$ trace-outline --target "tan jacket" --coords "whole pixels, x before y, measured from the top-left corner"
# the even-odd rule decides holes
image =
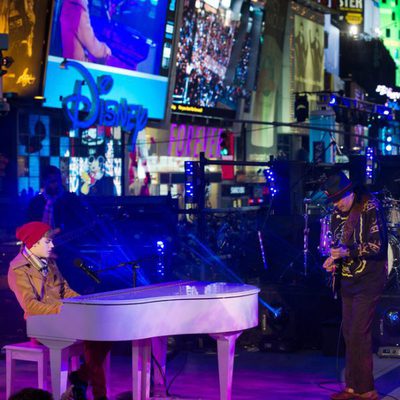
[[[61,33],[63,52],[63,57],[81,61],[89,61],[86,52],[91,54],[93,58],[104,59],[109,55],[110,51],[107,45],[97,39],[92,27],[90,20],[88,6],[88,0],[64,0],[62,6],[60,18],[61,28]]]
[[[29,262],[20,252],[10,263],[8,274],[8,283],[10,288],[16,296],[19,303],[23,309],[25,319],[32,315],[55,314],[60,312],[62,303],[61,299],[79,296],[76,292],[70,288],[67,282],[62,276],[54,260],[49,260],[48,266],[50,270],[46,278],[33,266]]]

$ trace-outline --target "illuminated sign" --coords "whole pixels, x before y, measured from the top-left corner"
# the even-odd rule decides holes
[[[204,108],[202,107],[193,106],[189,106],[178,104],[172,104],[171,107],[172,111],[187,112],[191,112],[201,114],[205,113],[204,112]]]
[[[343,10],[355,10],[362,11],[363,7],[363,0],[340,0],[340,9]]]
[[[230,189],[230,194],[233,195],[245,195],[246,193],[246,187],[244,186],[231,186]]]
[[[123,97],[118,101],[106,99],[101,99],[100,97],[107,94],[111,91],[113,84],[112,76],[104,75],[98,77],[96,82],[88,70],[81,64],[74,61],[66,60],[61,64],[61,68],[73,67],[79,72],[83,79],[75,81],[73,94],[67,96],[62,99],[62,107],[68,120],[71,121],[73,129],[81,128],[85,129],[97,124],[98,125],[113,127],[119,126],[124,130],[133,132],[132,138],[136,138],[139,131],[146,127],[148,118],[148,110],[141,105],[129,104]],[[83,88],[87,88],[89,92],[89,97],[83,94]]]
[[[347,23],[351,25],[361,25],[363,21],[363,0],[340,0],[340,11],[344,14],[344,18]]]
[[[170,136],[168,154],[169,156],[186,157],[199,157],[200,152],[204,152],[207,158],[212,158],[219,157],[220,153],[220,147],[221,135],[224,130],[223,128],[216,128],[203,126],[199,126],[180,124],[171,124],[170,131]]]
[[[396,101],[400,99],[400,92],[395,91],[391,88],[384,85],[378,85],[376,89],[376,92],[383,96],[385,95],[386,96],[391,100]]]

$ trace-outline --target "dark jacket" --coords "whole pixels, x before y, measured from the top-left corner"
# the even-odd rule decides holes
[[[361,211],[359,220],[356,224],[352,235],[346,244],[350,251],[350,256],[341,260],[342,271],[341,274],[341,281],[342,293],[355,293],[362,291],[373,293],[381,292],[386,281],[387,269],[387,240],[386,225],[380,205],[377,199],[367,193],[362,195],[356,195],[355,202],[361,202]],[[333,243],[341,243],[342,231],[344,225],[351,211],[345,213],[335,210],[332,215],[331,223],[331,227]]]

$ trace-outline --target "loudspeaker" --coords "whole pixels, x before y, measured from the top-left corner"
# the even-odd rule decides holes
[[[273,163],[272,167],[276,180],[275,188],[277,189],[277,193],[274,198],[272,207],[275,215],[294,215],[303,213],[304,185],[305,176],[304,174],[306,163],[301,161],[276,160]]]
[[[390,294],[384,294],[380,300],[377,307],[373,323],[373,327],[372,331],[373,335],[373,343],[375,351],[378,347],[396,346],[400,345],[400,293],[394,293]]]

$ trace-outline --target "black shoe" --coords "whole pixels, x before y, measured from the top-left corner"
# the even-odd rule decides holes
[[[86,391],[87,391],[88,383],[82,380],[79,376],[77,372],[78,371],[75,371],[69,374],[69,380],[72,385],[72,389],[73,399],[76,400],[87,400]]]

